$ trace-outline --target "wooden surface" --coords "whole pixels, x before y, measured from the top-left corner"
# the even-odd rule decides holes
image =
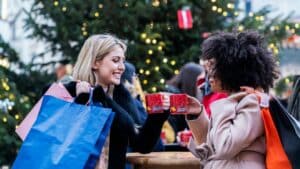
[[[127,153],[127,161],[131,163],[132,164],[134,169],[200,169],[200,164],[199,159],[195,158],[190,152],[154,152],[152,153],[147,154],[133,153]]]

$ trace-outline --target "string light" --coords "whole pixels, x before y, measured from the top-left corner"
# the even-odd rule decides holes
[[[297,22],[295,25],[295,28],[299,28],[299,24]]]
[[[140,69],[139,72],[141,74],[145,73],[144,72],[144,69]]]
[[[160,3],[159,0],[155,0],[152,2],[152,6],[157,7],[161,4]]]
[[[160,51],[162,51],[163,47],[162,46],[158,46],[157,50],[158,49]]]
[[[143,84],[145,85],[148,84],[148,80],[144,79],[146,80],[143,80]]]
[[[17,120],[18,120],[20,116],[17,114],[15,116],[16,121]]]
[[[160,67],[159,66],[155,66],[154,70],[155,68],[155,71],[159,71],[160,69]]]
[[[152,41],[152,44],[156,44],[157,42],[156,38],[155,40],[154,38]]]
[[[154,54],[153,53],[153,52],[150,48],[148,51],[149,56],[150,55]]]
[[[85,30],[83,33],[84,36],[87,36],[88,34],[87,30],[86,32]]]
[[[241,24],[239,27],[238,25],[238,30],[241,31],[245,30],[244,29],[244,28]]]
[[[103,4],[100,3],[98,6],[101,10],[103,8]]]
[[[217,1],[215,0],[211,0],[212,3],[215,3]]]
[[[249,17],[253,17],[254,16],[253,12],[249,12]]]
[[[62,11],[65,12],[67,11],[67,7],[63,6],[65,7],[62,7]]]
[[[218,8],[217,11],[219,13],[221,13],[223,11],[222,8]]]
[[[146,64],[150,64],[151,63],[151,59],[146,59]]]
[[[260,16],[259,19],[260,21],[264,21],[264,16]]]
[[[144,39],[148,36],[147,35],[146,33],[142,33],[141,36],[142,39]]]
[[[123,5],[126,7],[128,7],[128,3],[127,2]]]
[[[274,31],[275,29],[274,25],[273,27],[272,25],[270,28],[271,31]]]
[[[290,83],[290,79],[289,78],[285,78],[285,83],[288,84]]]
[[[175,70],[174,73],[176,75],[180,74],[179,73],[179,70]]]
[[[174,60],[173,61],[172,59],[171,64],[173,67],[176,63],[176,61]]]
[[[223,13],[223,16],[227,16],[228,14],[225,10]]]
[[[146,75],[150,75],[152,73],[148,70],[146,70],[145,73]]]
[[[147,38],[145,42],[148,44],[152,43],[151,42],[151,39],[149,38]]]
[[[54,1],[54,6],[58,6],[59,4],[59,2],[58,1]]]
[[[157,91],[157,88],[156,87],[152,87],[152,91],[155,92]]]
[[[237,16],[239,15],[239,12],[234,12],[234,15]]]
[[[2,117],[4,118],[2,119],[5,124],[7,122],[7,118],[6,117]]]
[[[163,84],[165,83],[165,80],[164,79],[160,79],[160,83]]]
[[[290,28],[289,25],[286,25],[285,28],[287,30],[291,29]]]
[[[95,17],[99,17],[99,12],[95,12],[94,15]]]
[[[165,57],[163,60],[163,63],[167,63],[168,61],[167,57],[166,59]]]
[[[234,8],[234,4],[230,3],[228,3],[227,6],[227,8],[232,9]]]
[[[218,9],[217,6],[212,6],[212,10],[215,11]]]

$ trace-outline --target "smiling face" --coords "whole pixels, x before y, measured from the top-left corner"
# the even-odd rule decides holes
[[[116,45],[108,54],[104,56],[104,58],[100,60],[96,60],[93,66],[93,68],[96,78],[96,84],[98,84],[104,87],[108,87],[110,85],[118,85],[120,84],[121,76],[123,73],[125,69],[125,65],[124,64],[125,60],[124,51],[119,45]]]

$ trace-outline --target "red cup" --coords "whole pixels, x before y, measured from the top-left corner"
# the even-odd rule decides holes
[[[163,113],[164,109],[163,111],[163,96],[160,94],[146,94],[145,99],[146,97],[146,101],[147,111],[149,114],[156,113]]]
[[[171,114],[183,114],[187,113],[187,111],[188,99],[186,94],[172,94],[170,97],[170,110]]]
[[[180,137],[180,141],[183,143],[184,143],[188,144],[190,139],[192,136],[192,132],[189,130],[185,130],[181,132],[179,136]]]

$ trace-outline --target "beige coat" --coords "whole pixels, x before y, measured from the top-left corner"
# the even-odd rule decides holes
[[[211,104],[211,120],[209,121],[204,110],[196,120],[188,120],[188,124],[194,136],[194,140],[191,140],[189,147],[190,151],[197,157],[199,158],[205,169],[265,169],[265,150],[264,127],[257,98],[254,94],[247,95],[245,92],[232,95],[227,98],[216,101]]]

